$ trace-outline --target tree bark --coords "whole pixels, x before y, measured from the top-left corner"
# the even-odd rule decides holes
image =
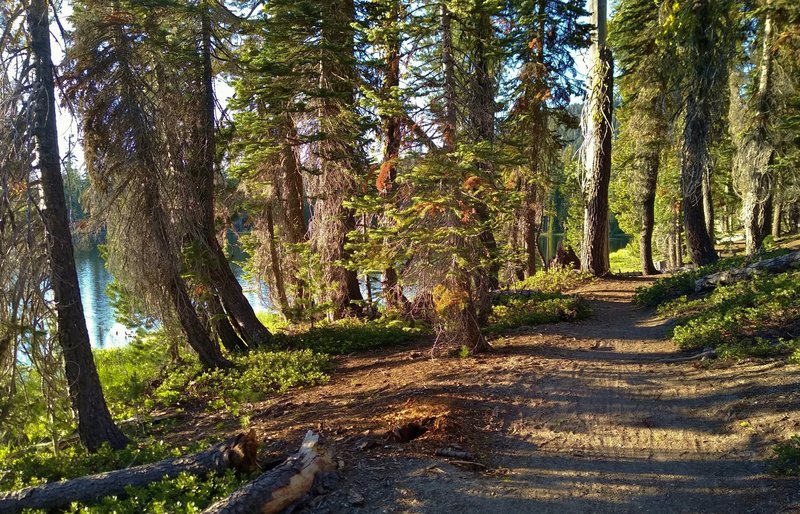
[[[126,487],[143,487],[153,482],[175,477],[182,473],[205,475],[213,473],[222,473],[228,469],[236,469],[242,471],[253,471],[256,467],[256,453],[259,445],[255,433],[252,431],[248,434],[240,434],[234,438],[197,454],[170,459],[157,462],[64,481],[52,482],[7,493],[0,493],[0,514],[18,513],[26,509],[54,509],[66,507],[73,502],[96,502],[107,496],[126,496]]]
[[[241,339],[231,324],[218,297],[213,293],[208,303],[209,313],[211,317],[211,324],[213,329],[223,346],[230,352],[243,352],[247,350],[247,347]]]
[[[719,80],[718,76],[726,70],[720,68],[718,42],[711,36],[716,33],[708,28],[714,26],[712,7],[713,3],[709,0],[698,0],[692,10],[695,18],[689,31],[692,41],[688,48],[691,59],[689,64],[691,76],[687,87],[681,151],[681,176],[683,219],[686,236],[686,243],[691,260],[695,265],[700,266],[715,262],[718,258],[712,238],[707,229],[703,204],[703,182],[710,164],[709,148],[711,141],[711,127],[714,115],[712,106],[716,99],[711,96],[718,94],[714,89]]]
[[[709,159],[709,164],[706,169],[703,180],[702,190],[703,198],[703,207],[706,230],[712,242],[715,242],[715,226],[712,183],[713,165]]]
[[[312,489],[316,478],[322,473],[335,471],[336,465],[331,455],[323,449],[319,440],[319,436],[310,431],[306,435],[299,451],[279,466],[264,473],[260,477],[237,490],[229,496],[213,504],[203,511],[204,514],[247,514],[257,512],[263,514],[277,514],[306,496]]]
[[[642,160],[642,164],[644,168],[644,187],[642,193],[642,213],[641,211],[642,222],[640,236],[640,259],[643,275],[653,275],[658,273],[653,262],[652,240],[655,221],[655,210],[656,188],[660,159],[660,153],[655,151]]]
[[[683,158],[681,174],[683,217],[687,246],[691,260],[696,266],[702,266],[716,261],[718,257],[706,225],[702,189],[703,179],[708,161],[708,148],[710,115],[706,100],[699,100],[691,96],[687,101],[687,112],[683,135]]]
[[[597,48],[598,56],[593,84],[593,94],[594,104],[590,105],[594,146],[587,172],[583,243],[581,250],[581,269],[597,276],[603,276],[609,272],[609,215],[608,190],[610,181],[612,140],[613,133],[611,123],[613,112],[612,96],[613,86],[613,63],[611,51],[602,44]],[[603,0],[598,3],[604,4]]]
[[[209,261],[210,273],[214,287],[240,335],[247,345],[252,348],[267,344],[273,336],[259,321],[253,308],[244,296],[242,288],[231,269],[223,250],[217,239],[214,223],[214,173],[216,156],[215,103],[213,85],[211,25],[207,2],[204,2],[201,18],[202,86],[201,105],[202,133],[202,143],[200,147],[200,162],[197,168],[196,177],[202,220],[201,228],[205,244],[210,250]]]
[[[391,111],[382,116],[383,148],[383,159],[376,185],[380,194],[389,198],[394,198],[394,187],[397,174],[397,161],[399,157],[402,140],[402,121],[399,115]],[[383,86],[383,92],[385,99],[389,101],[393,100],[400,83],[400,59],[401,35],[391,32],[386,41],[386,74]],[[404,295],[398,279],[398,273],[394,266],[387,266],[382,275],[382,291],[387,308],[405,315],[409,312],[410,304]],[[394,0],[391,5],[390,15],[392,24],[398,24],[400,20],[400,0]]]
[[[41,181],[42,206],[41,213],[47,237],[47,252],[50,265],[52,286],[57,318],[57,338],[62,349],[71,404],[78,421],[78,432],[82,443],[89,451],[96,451],[104,442],[116,449],[126,446],[129,441],[113,422],[105,401],[93,358],[81,300],[61,173],[55,107],[56,103],[50,41],[48,4],[46,0],[30,0],[27,19],[36,85],[31,99],[34,107],[33,135]]]
[[[346,248],[348,234],[356,227],[354,210],[344,206],[343,201],[354,191],[359,159],[355,141],[357,129],[355,120],[348,118],[354,109],[357,86],[354,51],[354,32],[351,26],[355,17],[355,6],[353,0],[338,0],[326,4],[321,29],[321,37],[326,44],[337,52],[336,59],[328,55],[320,61],[320,89],[327,93],[320,99],[319,115],[321,132],[326,136],[318,145],[321,163],[320,191],[316,206],[315,217],[317,251],[323,255],[323,276],[328,285],[326,299],[331,305],[330,317],[335,319],[362,313],[358,303],[362,299],[356,271],[347,269],[346,264],[350,253]]]

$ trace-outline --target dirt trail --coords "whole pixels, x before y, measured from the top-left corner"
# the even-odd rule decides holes
[[[278,455],[299,440],[299,431],[317,427],[326,434],[345,464],[342,483],[336,491],[317,499],[310,512],[510,513],[629,512],[668,513],[680,512],[761,513],[800,512],[800,482],[767,474],[771,445],[800,432],[800,366],[784,365],[776,361],[753,361],[724,366],[697,362],[665,363],[657,360],[675,356],[675,346],[666,339],[668,325],[629,303],[633,290],[642,282],[633,279],[598,281],[579,292],[593,301],[594,318],[581,322],[532,327],[495,341],[496,353],[475,359],[430,359],[416,351],[393,351],[346,359],[329,385],[291,394],[257,408],[253,419],[265,433],[274,435],[272,450]],[[427,416],[437,420],[428,434],[405,444],[386,442],[379,431]],[[452,443],[475,454],[481,466],[450,463],[433,452]]]

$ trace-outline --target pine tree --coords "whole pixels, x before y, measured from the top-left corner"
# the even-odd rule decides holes
[[[45,0],[31,0],[28,6],[27,19],[35,81],[31,99],[33,110],[32,140],[36,150],[36,166],[40,174],[42,199],[40,211],[47,236],[47,250],[50,266],[53,295],[57,316],[57,335],[63,354],[71,402],[78,421],[78,431],[82,444],[91,451],[96,451],[104,442],[116,449],[126,446],[129,440],[116,426],[106,405],[93,358],[82,306],[61,172],[56,122],[54,82],[50,40],[49,7]]]

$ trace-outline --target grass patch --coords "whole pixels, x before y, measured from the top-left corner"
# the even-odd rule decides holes
[[[777,474],[789,476],[800,476],[800,435],[796,435],[787,441],[774,446],[773,450],[776,454],[776,459],[773,465],[773,469]]]

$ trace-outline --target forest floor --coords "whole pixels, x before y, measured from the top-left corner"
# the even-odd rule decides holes
[[[800,367],[774,360],[663,362],[681,355],[667,337],[670,322],[631,304],[632,293],[646,278],[598,280],[576,292],[590,300],[595,313],[589,320],[519,329],[492,342],[496,351],[482,357],[430,359],[423,345],[343,357],[327,385],[292,392],[252,406],[251,423],[266,438],[268,454],[278,458],[295,451],[306,429],[321,430],[343,465],[342,479],[334,490],[315,499],[307,512],[421,513],[668,512],[773,513],[800,512],[800,489],[797,478],[781,478],[768,473],[772,446],[800,432]],[[185,423],[187,438],[232,427],[233,420],[219,416]],[[435,455],[442,448],[472,453],[475,463]],[[428,429],[419,437],[405,443],[396,441],[417,433],[417,425]]]

